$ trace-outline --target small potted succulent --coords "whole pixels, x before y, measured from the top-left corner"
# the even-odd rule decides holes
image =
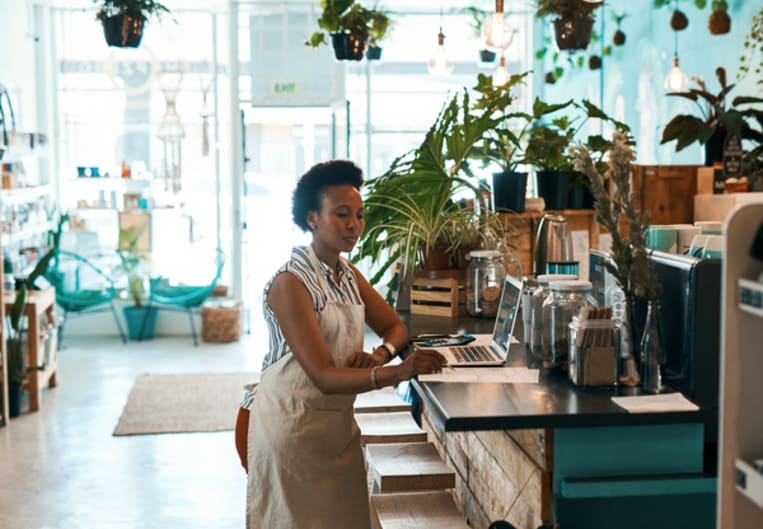
[[[143,301],[147,294],[147,273],[144,266],[145,254],[138,248],[138,242],[142,234],[148,227],[148,222],[140,225],[120,229],[119,234],[118,253],[121,263],[117,271],[126,277],[128,293],[133,302],[133,306],[125,306],[123,310],[128,330],[128,337],[133,340],[150,339],[154,337],[157,312],[156,306],[144,306]]]
[[[377,46],[384,37],[390,25],[390,20],[385,12],[377,9],[368,9],[351,0],[321,0],[322,13],[318,21],[318,25],[321,30],[313,33],[305,43],[307,46],[318,47],[329,42],[326,35],[330,36],[336,59],[341,60],[361,60],[365,52],[369,39],[373,39],[373,45]]]
[[[158,18],[162,15],[170,13],[169,8],[154,0],[92,0],[100,6],[96,16],[102,23],[105,38],[109,46],[120,47],[138,47],[141,41],[145,22],[151,16]]]

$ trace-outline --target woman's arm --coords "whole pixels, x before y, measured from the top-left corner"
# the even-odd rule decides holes
[[[374,348],[372,355],[382,364],[387,363],[394,355],[387,347],[391,347],[396,353],[408,346],[409,340],[408,330],[391,306],[387,303],[354,266],[351,265],[358,283],[360,294],[366,306],[366,323],[381,339],[381,344]]]
[[[291,273],[285,271],[275,279],[267,295],[268,304],[274,313],[284,336],[297,360],[307,375],[320,391],[326,394],[348,394],[359,393],[398,383],[421,373],[432,373],[440,370],[444,362],[444,357],[431,350],[422,350],[410,355],[403,363],[393,366],[379,367],[368,369],[337,367],[332,360],[329,348],[321,332],[308,291],[297,277]],[[373,369],[375,377],[375,388],[371,376]]]

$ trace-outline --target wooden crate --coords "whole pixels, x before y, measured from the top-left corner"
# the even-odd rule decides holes
[[[647,166],[633,165],[632,193],[637,197],[637,203],[642,210],[651,212],[651,224],[677,224],[686,223],[690,224],[694,222],[693,199],[697,191],[697,170],[699,166],[691,165],[673,165]]]
[[[433,279],[427,278],[415,278],[412,284],[410,296],[411,301],[410,310],[412,314],[452,317],[460,316],[465,314],[465,293],[462,281],[454,278]]]

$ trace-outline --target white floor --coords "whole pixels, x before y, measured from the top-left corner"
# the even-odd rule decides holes
[[[245,336],[235,344],[204,344],[194,347],[190,336],[165,338],[122,345],[118,338],[68,336],[59,355],[58,387],[44,391],[41,411],[33,413],[26,412],[0,429],[0,529],[98,529],[102,528],[179,529],[240,529],[244,527],[245,475],[238,462],[231,432],[112,437],[113,432],[136,376],[143,373],[164,373],[259,370],[263,353],[262,341]]]

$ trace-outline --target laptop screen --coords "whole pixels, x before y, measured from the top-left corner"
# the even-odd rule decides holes
[[[504,282],[492,338],[493,344],[505,359],[508,352],[521,297],[521,293],[523,285],[521,281],[511,276],[507,276]]]

